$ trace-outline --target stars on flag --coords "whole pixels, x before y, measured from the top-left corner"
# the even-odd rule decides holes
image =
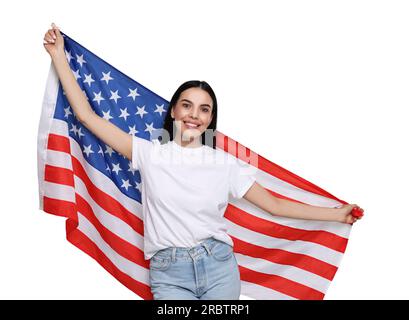
[[[141,118],[142,119],[144,115],[144,114],[148,114],[149,113],[145,111],[145,104],[143,107],[139,107],[139,106],[136,107],[138,111],[134,114],[137,115],[139,115]]]
[[[69,131],[74,133],[74,135],[77,135],[78,133],[78,129],[76,125],[72,123],[71,125],[72,127]]]
[[[161,115],[159,116],[162,116],[162,113],[167,111],[164,109],[164,104],[163,104],[159,106],[156,104],[156,110],[153,112],[157,112]]]
[[[97,93],[93,92],[94,96],[93,100],[91,101],[96,101],[98,104],[99,107],[101,101],[104,100],[106,100],[100,95],[102,94],[100,90],[99,93]]]
[[[74,72],[71,68],[71,70],[76,80],[81,79],[81,77],[79,73],[79,69],[75,71]]]
[[[64,113],[65,111],[64,117],[67,118],[71,115],[73,115],[73,114],[70,109],[71,109],[69,105],[67,108],[64,108]]]
[[[85,136],[85,134],[81,132],[82,128],[81,128],[79,123],[78,122],[78,126],[72,123],[71,125],[72,127],[69,131],[74,133],[75,136],[79,136],[77,137],[80,138],[83,136]]]
[[[128,97],[132,97],[133,101],[135,101],[136,96],[140,96],[141,95],[137,93],[137,88],[133,89],[128,88],[130,92],[128,95]]]
[[[142,192],[141,187],[142,183],[140,182],[136,182],[136,187],[135,188],[140,192]]]
[[[102,110],[103,116],[103,118],[109,121],[111,119],[112,119],[114,118],[110,115],[110,111],[112,110],[109,110],[106,112]]]
[[[111,94],[111,97],[108,99],[116,101],[114,102],[117,103],[117,101],[120,97],[121,98],[118,94],[118,90],[114,91],[116,92],[110,90]]]
[[[121,113],[119,116],[120,118],[124,118],[125,122],[127,119],[126,119],[129,115],[128,111],[127,113],[127,108],[123,108],[125,109],[120,109]]]
[[[69,64],[72,58],[73,60],[72,54],[71,56],[71,51],[67,51],[65,48],[65,54],[68,62]]]
[[[131,127],[129,126],[128,125],[129,131],[128,133],[131,135],[136,135],[138,132],[135,127],[137,125],[135,125]]]
[[[116,163],[112,163],[112,168],[113,166],[112,171],[114,172],[118,175],[120,173],[118,172],[123,170],[120,168],[120,163],[114,164]]]
[[[77,60],[76,60],[79,65],[80,63],[81,68],[85,62],[86,63],[85,59],[83,58],[83,54],[80,55],[80,56],[76,54]]]
[[[128,180],[120,179],[122,180],[122,184],[121,187],[124,187],[128,192],[128,187],[132,186],[131,185],[129,182],[129,178]]]
[[[82,128],[80,126],[77,132],[78,134],[79,139],[80,138],[82,137],[80,136],[84,136],[86,135],[81,132]]]
[[[135,174],[136,170],[132,168],[132,162],[130,161],[128,161],[128,170],[126,170],[132,173],[133,176]]]
[[[149,124],[145,123],[146,127],[145,131],[148,131],[150,134],[151,136],[154,129],[155,130],[157,129],[153,127],[153,123]]]
[[[106,73],[102,72],[103,76],[100,80],[103,81],[105,81],[108,86],[109,81],[114,79],[110,76],[111,71],[110,71]]]
[[[85,74],[85,80],[83,82],[88,84],[89,86],[90,87],[91,87],[91,83],[96,81],[92,78],[92,74],[91,73],[89,74]]]
[[[115,152],[110,146],[106,145],[106,149],[105,153],[108,153],[111,158],[113,156],[111,155]]]
[[[90,153],[94,153],[94,152],[91,147],[91,144],[87,146],[84,146],[84,150],[82,151],[87,155],[85,156],[89,157]]]
[[[155,130],[162,128],[164,117],[167,111],[167,101],[147,91],[144,87],[132,80],[128,83],[117,81],[124,78],[118,71],[107,64],[89,70],[87,64],[92,65],[94,57],[79,49],[66,47],[65,55],[75,78],[92,108],[98,115],[122,129],[130,135],[150,140]],[[121,191],[129,195],[133,194],[140,195],[141,191],[140,172],[132,168],[132,161],[95,137],[75,116],[74,110],[65,96],[63,105],[60,112],[60,119],[67,122],[70,136],[77,140],[80,145],[84,158],[103,173],[108,175]]]

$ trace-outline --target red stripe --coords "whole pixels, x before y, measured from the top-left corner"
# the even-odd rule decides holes
[[[77,215],[76,204],[72,202],[67,201],[58,199],[55,199],[44,196],[43,199],[43,211],[52,214],[69,218],[73,219],[77,219]]]
[[[49,134],[48,137],[47,149],[63,152],[70,154],[70,141],[68,137],[60,135],[54,134]]]
[[[241,280],[253,283],[264,287],[269,288],[287,295],[293,297],[297,299],[308,300],[321,300],[325,297],[323,293],[314,289],[304,285],[280,276],[255,271],[239,265],[240,275]]]
[[[249,256],[266,260],[283,265],[290,265],[315,274],[329,280],[333,280],[333,279],[338,268],[337,267],[325,262],[307,255],[289,252],[281,249],[267,248],[246,242],[230,235],[234,243],[234,252]]]
[[[69,186],[74,187],[74,181],[73,170],[69,169],[53,166],[46,164],[45,167],[44,176],[44,180],[50,182]]]
[[[151,292],[150,286],[146,285],[146,284],[136,280],[116,267],[108,257],[98,248],[96,244],[83,233],[77,229],[77,224],[75,221],[68,219],[66,222],[67,240],[87,254],[93,258],[106,270],[121,283],[140,297],[145,300],[152,300],[153,296]]]
[[[230,221],[247,229],[276,238],[285,239],[293,241],[299,240],[306,241],[322,245],[326,247],[343,253],[345,251],[348,240],[347,239],[326,231],[309,230],[299,229],[282,225],[254,216],[228,203],[224,216]]]
[[[248,159],[247,155],[251,153],[257,157],[257,168],[292,185],[312,193],[336,200],[344,204],[348,203],[337,198],[333,195],[321,188],[297,175],[278,165],[255,153],[250,149],[239,143],[233,139],[217,131],[216,132],[216,145],[221,149],[248,163]]]

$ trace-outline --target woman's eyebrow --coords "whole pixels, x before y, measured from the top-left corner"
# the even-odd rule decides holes
[[[185,101],[189,103],[193,104],[190,100],[186,99],[181,99],[181,101]],[[211,108],[211,106],[207,104],[201,104],[201,106],[206,106],[210,108]]]

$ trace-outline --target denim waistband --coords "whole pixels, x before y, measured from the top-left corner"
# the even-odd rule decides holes
[[[194,246],[189,248],[183,247],[169,247],[158,251],[153,255],[162,259],[171,257],[173,262],[176,257],[182,258],[186,258],[190,257],[193,259],[205,253],[211,256],[211,249],[216,243],[221,241],[211,237],[204,240],[200,243]]]

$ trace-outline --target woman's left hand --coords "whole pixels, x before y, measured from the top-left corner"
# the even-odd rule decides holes
[[[338,208],[339,212],[339,217],[338,221],[340,222],[352,224],[356,222],[357,220],[361,219],[363,215],[357,217],[352,215],[352,213],[351,213],[354,208],[356,208],[362,212],[363,212],[363,209],[361,208],[356,204],[345,204]]]

